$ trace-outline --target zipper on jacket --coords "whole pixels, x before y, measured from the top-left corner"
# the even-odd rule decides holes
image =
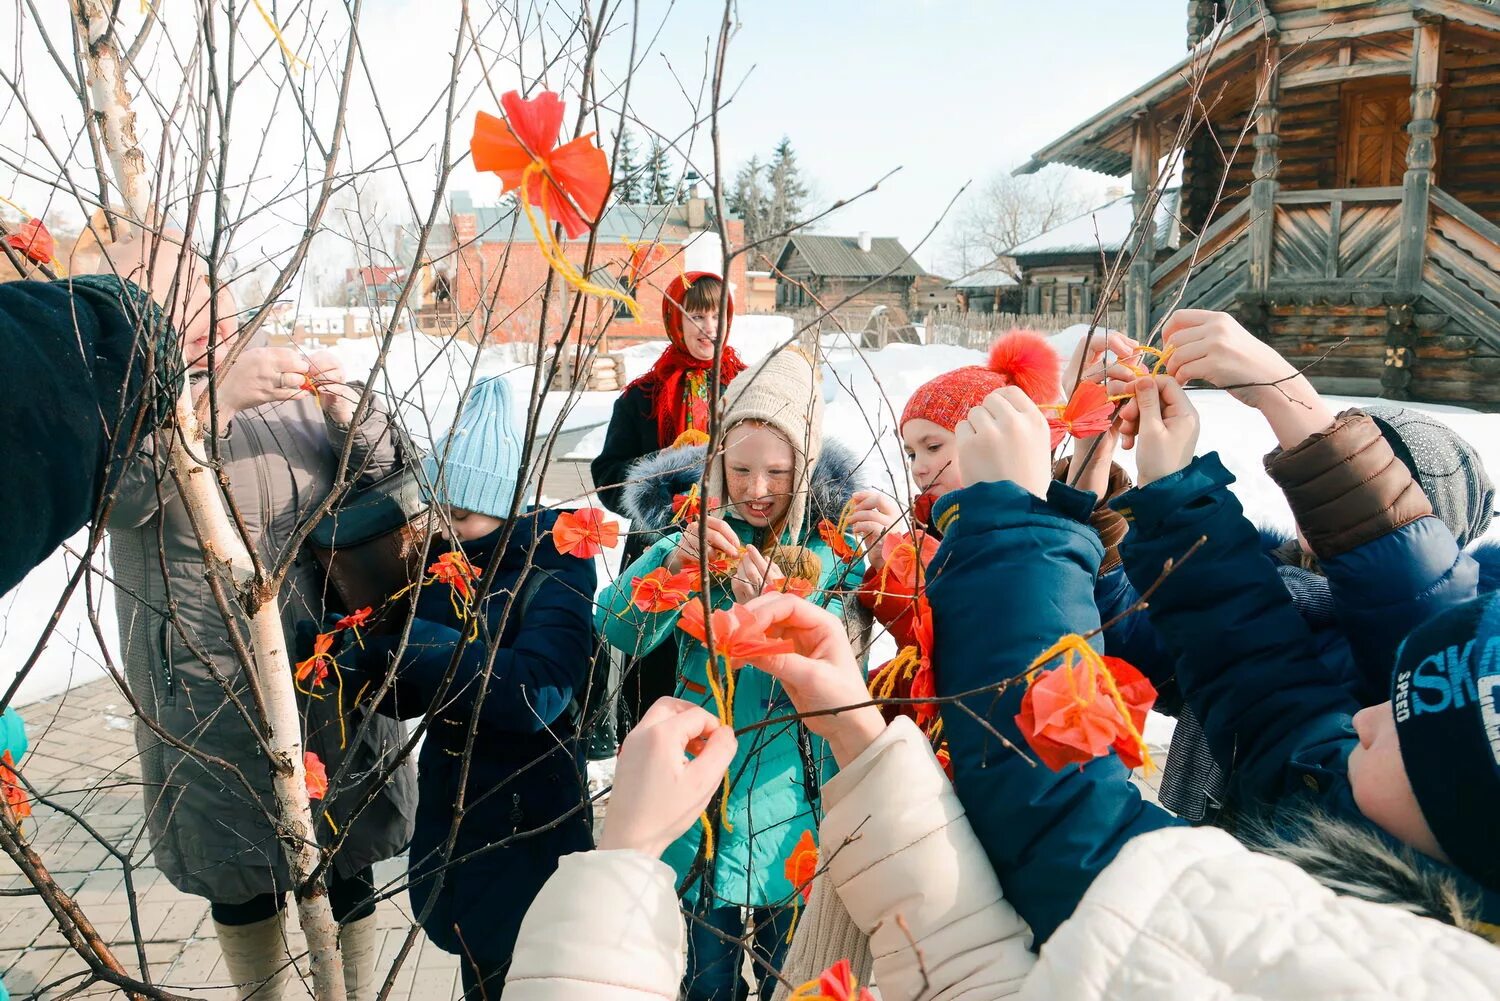
[[[170,618],[164,618],[159,626],[164,686],[164,703],[169,706],[176,706],[176,677],[171,654],[170,638],[171,623]]]

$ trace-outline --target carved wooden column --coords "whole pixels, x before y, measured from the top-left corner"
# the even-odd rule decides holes
[[[1157,179],[1159,153],[1155,123],[1149,112],[1138,113],[1133,124],[1132,166],[1132,204],[1138,227],[1134,240],[1124,249],[1136,251],[1127,279],[1127,334],[1137,340],[1143,340],[1151,331],[1152,295],[1152,276],[1155,254],[1155,225],[1150,196]]]
[[[1439,66],[1442,40],[1442,25],[1440,21],[1420,25],[1415,30],[1412,106],[1412,119],[1408,127],[1410,138],[1404,179],[1400,237],[1397,260],[1397,281],[1399,292],[1415,296],[1420,290],[1429,218],[1429,199],[1433,181],[1436,153]]]
[[[1270,36],[1264,48],[1257,84],[1257,132],[1253,142],[1255,150],[1249,228],[1249,291],[1261,297],[1268,293],[1275,232],[1275,201],[1279,186],[1277,175],[1279,160],[1279,48],[1275,36]]]

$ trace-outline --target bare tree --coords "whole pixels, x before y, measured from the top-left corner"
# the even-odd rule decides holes
[[[995,173],[966,199],[953,222],[946,239],[943,264],[951,274],[964,275],[980,269],[995,267],[1018,279],[1020,270],[1003,254],[1011,248],[1085,212],[1091,207],[1092,197],[1067,169],[1050,168],[1029,176],[1016,176],[1007,168]]]

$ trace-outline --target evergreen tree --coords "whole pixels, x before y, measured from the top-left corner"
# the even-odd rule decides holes
[[[774,151],[768,169],[770,187],[768,217],[770,233],[783,232],[804,218],[808,190],[802,181],[794,150],[788,137],[784,136]]]
[[[627,128],[621,137],[613,173],[614,195],[618,204],[636,204],[640,202],[642,186],[641,165],[637,162],[638,150],[632,134]]]
[[[769,235],[769,195],[766,179],[766,166],[758,156],[753,156],[738,171],[727,200],[728,211],[744,219],[746,243],[755,243]]]
[[[671,179],[672,173],[666,150],[658,138],[653,135],[645,167],[645,175],[642,182],[641,197],[649,204],[662,205],[674,202],[675,188]]]

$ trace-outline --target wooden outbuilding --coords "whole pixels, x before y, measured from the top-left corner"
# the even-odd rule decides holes
[[[1130,332],[1140,337],[1176,305],[1229,310],[1287,357],[1307,365],[1313,381],[1327,391],[1500,407],[1500,133],[1500,7],[1483,0],[1190,0],[1188,57],[1038,152],[1022,172],[1056,162],[1132,179],[1133,243],[1157,244],[1158,173],[1181,137],[1180,249],[1168,256],[1135,254],[1126,289]]]

